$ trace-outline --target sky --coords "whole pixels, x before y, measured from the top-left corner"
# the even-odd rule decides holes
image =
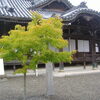
[[[83,1],[87,2],[87,4],[88,8],[93,9],[100,12],[100,0],[69,0],[72,4],[76,6],[80,4],[80,2],[84,2]]]

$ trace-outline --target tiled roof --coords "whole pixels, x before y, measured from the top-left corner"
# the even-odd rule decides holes
[[[0,0],[0,21],[2,17],[3,18],[7,18],[5,17],[10,18],[14,18],[25,19],[23,18],[27,19],[31,19],[31,14],[28,8],[32,6],[32,5],[34,6],[43,4],[52,0]],[[70,21],[76,18],[79,14],[84,13],[94,14],[98,16],[100,16],[100,13],[90,9],[88,9],[84,3],[79,4],[81,5],[74,7],[76,6],[74,6],[66,12],[62,14],[62,13],[57,12],[43,11],[42,9],[38,10],[37,11],[41,14],[42,14],[44,18],[48,18],[52,16],[54,14],[56,14],[60,16],[65,20]],[[66,1],[67,1],[69,5],[71,5],[69,1],[67,0],[63,0]],[[34,2],[34,3],[31,2],[35,1]]]
[[[8,17],[13,18],[31,18],[31,14],[29,10],[30,7],[35,6],[33,7],[44,4],[48,2],[51,2],[51,0],[4,0],[0,0],[0,17],[4,17],[7,18],[5,17],[10,18]],[[58,15],[62,15],[60,13],[56,12],[52,12],[44,11],[40,10],[39,13],[43,15],[44,18],[48,18],[52,16],[52,15],[56,13]],[[68,5],[72,6],[70,2],[68,0],[65,0],[65,3],[67,1],[68,3]],[[52,0],[53,1],[55,0]]]
[[[34,0],[34,1],[32,6],[30,7],[33,8],[34,8],[45,4],[51,2],[56,1],[54,0]],[[70,8],[74,6],[70,3],[70,1],[69,0],[62,0],[62,1],[67,3],[67,6]],[[30,0],[32,1],[33,1],[33,0]],[[60,0],[58,0],[58,1],[59,1]]]
[[[31,6],[31,2],[30,1],[22,0],[0,0],[0,16],[11,17],[17,17],[26,18],[30,18],[31,16],[30,12],[27,8]]]
[[[86,6],[84,5],[85,6],[78,5],[80,6],[74,7],[68,11],[64,13],[61,17],[66,21],[70,21],[76,18],[77,18],[78,15],[84,13],[92,14],[96,15],[100,17],[100,13],[94,10],[90,9]]]

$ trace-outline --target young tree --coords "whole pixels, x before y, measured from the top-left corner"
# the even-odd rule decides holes
[[[24,99],[26,99],[26,77],[27,69],[36,69],[36,65],[37,63],[36,59],[34,62],[32,61],[35,57],[36,55],[36,51],[40,44],[38,42],[37,44],[37,39],[34,35],[33,37],[33,34],[28,32],[29,31],[25,31],[25,27],[23,27],[19,25],[17,25],[13,31],[12,29],[9,33],[9,36],[3,36],[1,40],[0,38],[0,55],[2,59],[3,57],[5,61],[11,61],[15,60],[19,62],[19,64],[20,62],[22,66],[23,67],[15,71],[17,72],[14,73],[23,73],[24,75]]]
[[[19,73],[23,73],[25,77],[24,78],[24,86],[26,86],[25,82],[26,80],[26,75],[27,69],[35,69],[37,64],[41,62],[46,64],[47,73],[48,79],[47,77],[48,82],[48,86],[52,86],[52,87],[49,87],[47,92],[49,96],[50,95],[53,95],[53,89],[52,89],[53,85],[52,83],[53,81],[52,70],[52,66],[51,62],[54,63],[65,62],[69,62],[70,64],[73,59],[72,56],[74,52],[66,52],[68,51],[57,52],[52,50],[52,47],[56,49],[61,49],[67,46],[68,44],[68,42],[62,38],[62,25],[64,25],[60,22],[62,21],[58,16],[47,19],[43,19],[41,15],[36,12],[34,12],[32,16],[32,21],[28,24],[27,29],[27,30],[24,29],[26,28],[19,25],[16,26],[14,30],[12,30],[9,32],[9,36],[3,36],[1,40],[0,38],[0,55],[6,62],[6,60],[9,61],[16,60],[20,62],[23,67],[22,68],[17,70],[16,72]],[[26,96],[26,88],[24,88],[24,93]]]

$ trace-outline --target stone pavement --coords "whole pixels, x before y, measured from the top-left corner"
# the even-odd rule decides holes
[[[66,67],[65,66],[64,71],[59,71],[59,68],[55,68],[53,73],[54,75],[54,77],[60,77],[71,76],[78,75],[87,74],[100,73],[100,66],[99,64],[98,68],[93,69],[92,66],[86,66],[86,69],[83,68],[83,66],[76,66]],[[45,74],[46,72],[45,68],[39,68],[36,72],[32,70],[28,70],[27,76],[33,75],[37,75],[36,76]],[[4,72],[6,73],[6,77],[16,77],[23,76],[23,74],[16,74],[16,75],[12,73],[15,73],[11,70]]]
[[[39,75],[38,77],[34,76],[27,76],[27,85],[26,83],[27,91],[26,95],[27,99],[25,100],[100,100],[100,73],[96,73],[92,74],[77,75],[73,76],[59,77],[54,77],[54,84],[55,94],[52,98],[51,96],[50,98],[46,96],[46,83],[45,76],[43,75]],[[1,82],[0,83],[0,100],[23,100],[23,84],[24,80],[23,77],[17,77],[15,78],[6,78],[8,79]]]
[[[38,73],[39,75],[38,77],[34,76],[34,71],[29,70],[28,73],[26,85],[27,89],[27,93],[26,94],[27,100],[100,100],[100,67],[97,68],[99,69],[92,70],[92,67],[88,65],[85,71],[82,66],[73,66],[71,67],[66,67],[64,71],[63,72],[59,72],[59,70],[57,67],[54,71],[54,85],[55,93],[54,97],[50,98],[46,97],[46,86],[45,73],[45,69],[38,69]],[[23,75],[21,74],[13,75],[13,71],[6,71],[6,75],[10,78],[1,79],[0,84],[0,100],[23,100],[23,84],[24,80],[23,77],[18,77]]]

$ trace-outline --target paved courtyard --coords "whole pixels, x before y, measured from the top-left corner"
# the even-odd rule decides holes
[[[100,100],[100,73],[91,73],[93,74],[80,75],[72,76],[60,77],[56,77],[54,78],[55,88],[55,96],[49,97],[45,97],[46,93],[45,76],[43,75],[41,75],[37,77],[33,76],[27,76],[27,100]],[[0,100],[23,100],[23,77],[18,77],[16,78],[10,78],[2,80],[0,80]]]

